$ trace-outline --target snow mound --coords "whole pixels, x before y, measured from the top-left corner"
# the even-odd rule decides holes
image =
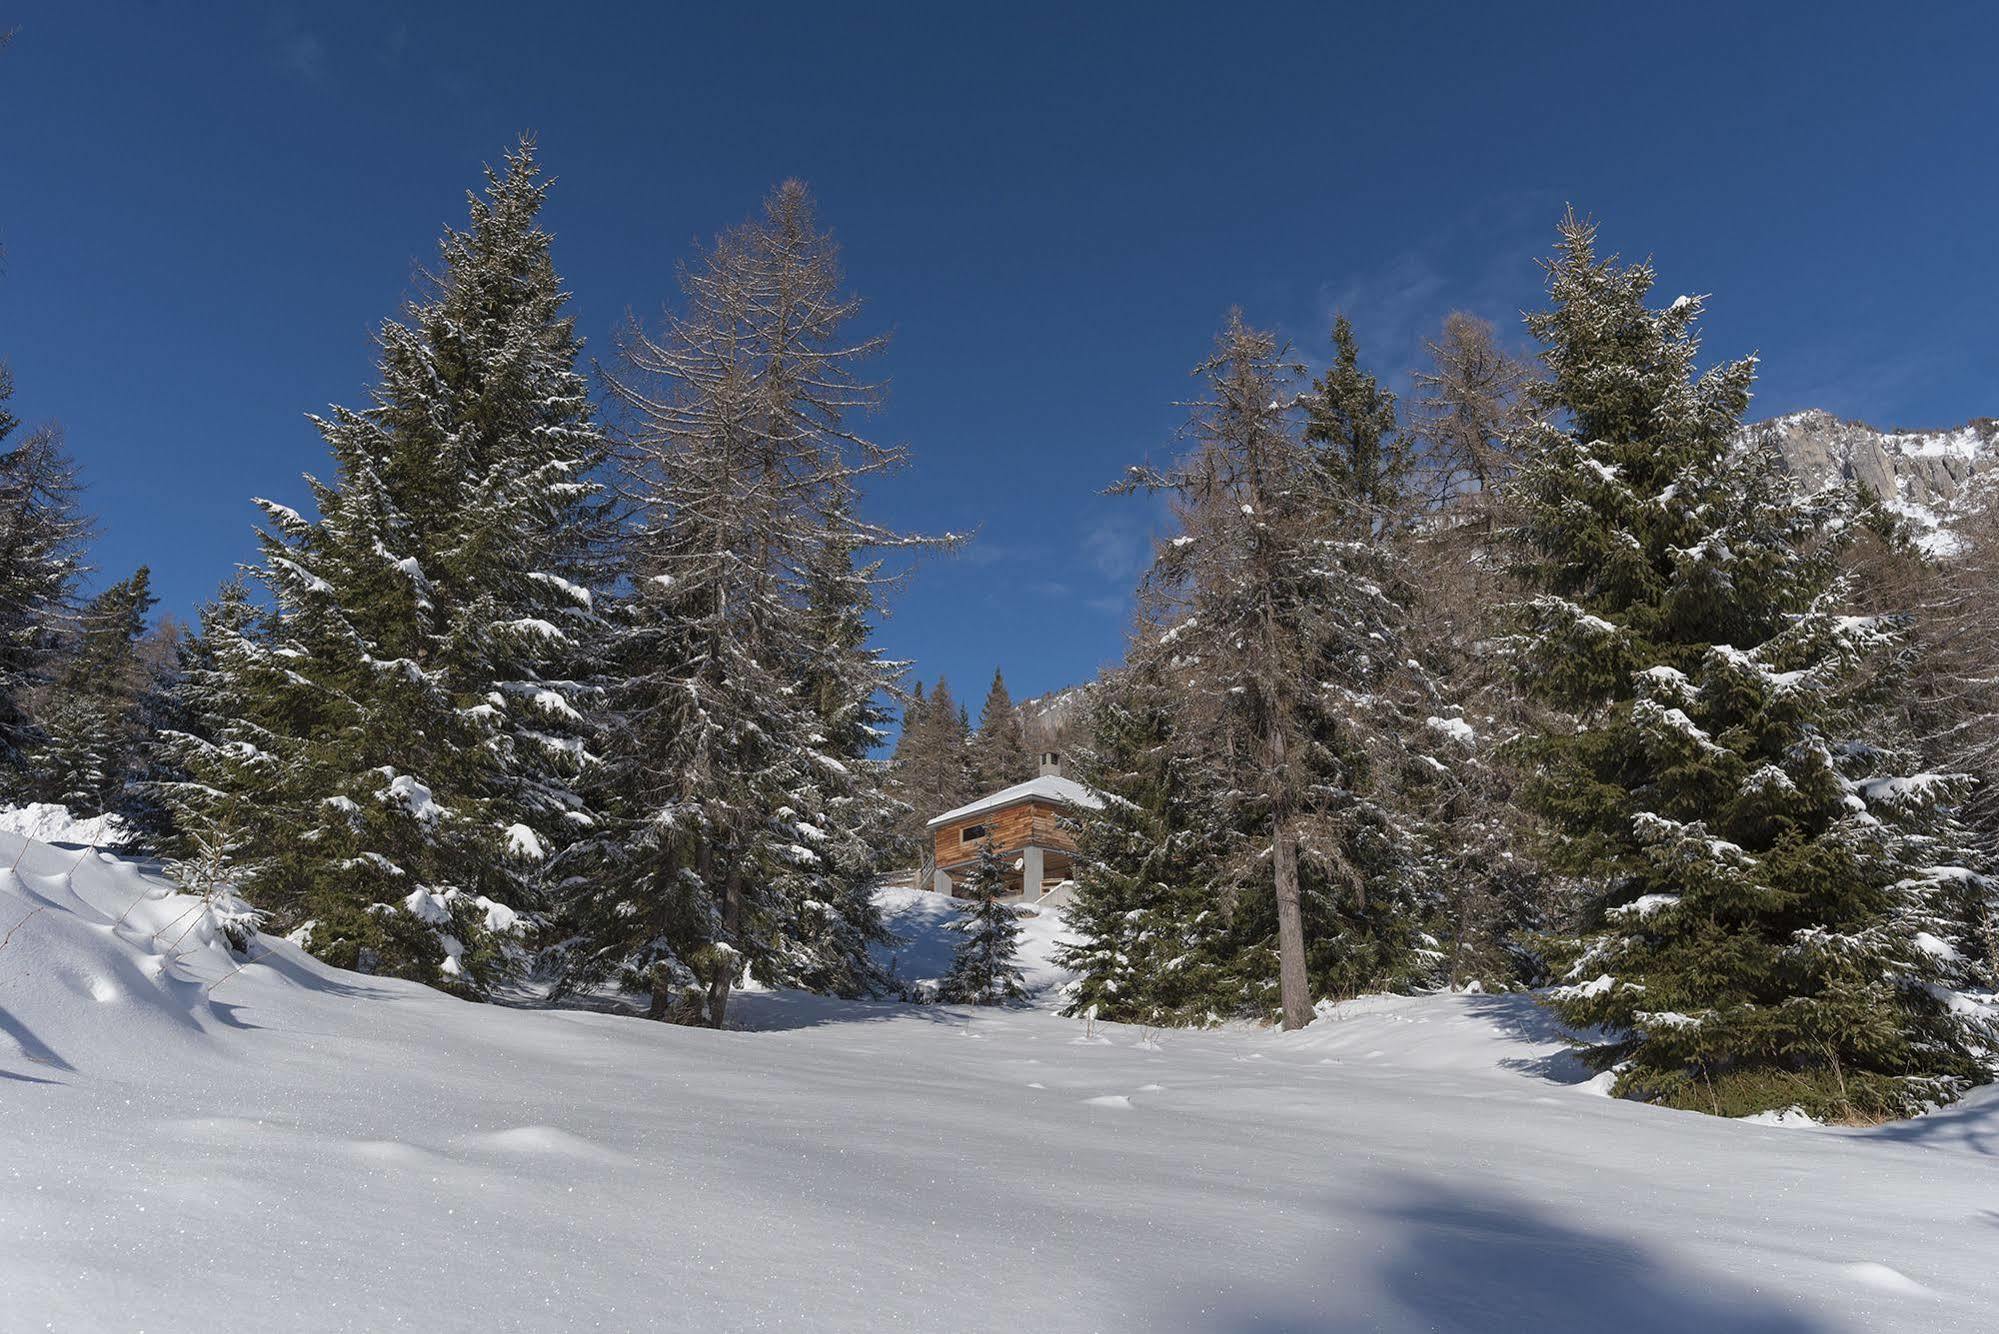
[[[1854,1282],[1883,1291],[1908,1296],[1929,1296],[1929,1289],[1895,1268],[1876,1262],[1855,1262],[1842,1267],[1842,1273]]]
[[[230,1025],[227,993],[215,994],[242,964],[227,946],[215,913],[205,900],[176,892],[171,886],[103,853],[60,849],[7,831],[0,834],[0,992],[0,1061],[70,1071],[77,1051],[121,1056],[137,1047],[175,1046]]]
[[[44,843],[69,845],[77,847],[118,847],[125,842],[131,832],[125,822],[116,815],[100,815],[86,818],[75,816],[66,806],[54,803],[31,803],[16,807],[0,808],[0,831],[21,835]]]
[[[621,1156],[589,1141],[555,1127],[537,1124],[467,1137],[468,1145],[504,1153],[536,1155],[607,1163],[621,1161]]]
[[[1824,1124],[1799,1107],[1794,1106],[1783,1109],[1765,1111],[1737,1118],[1747,1123],[1789,1128],[1820,1128]]]

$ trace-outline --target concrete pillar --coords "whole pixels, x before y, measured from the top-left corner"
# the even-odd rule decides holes
[[[1040,897],[1044,872],[1044,852],[1039,846],[1027,846],[1022,853],[1023,881],[1023,900],[1031,904]]]
[[[933,887],[935,892],[947,896],[951,895],[953,887],[950,877],[946,872],[940,869],[934,873]]]

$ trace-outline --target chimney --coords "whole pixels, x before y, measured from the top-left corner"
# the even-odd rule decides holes
[[[1039,767],[1039,776],[1061,776],[1063,772],[1063,758],[1060,752],[1053,751],[1045,751],[1041,753]]]

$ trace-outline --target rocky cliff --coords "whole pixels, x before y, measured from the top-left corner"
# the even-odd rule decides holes
[[[1999,466],[1999,418],[1980,418],[1955,429],[1932,431],[1885,431],[1816,409],[1768,420],[1749,428],[1752,436],[1775,449],[1802,486],[1814,488],[1850,478],[1869,486],[1912,520],[1933,549],[1947,550],[1953,510],[1970,479]]]

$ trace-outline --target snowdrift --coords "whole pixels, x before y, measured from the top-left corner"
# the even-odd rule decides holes
[[[0,933],[0,1023],[25,1060],[54,1070],[75,1071],[64,1052],[82,1050],[98,1058],[169,1049],[228,1025],[227,1004],[211,990],[238,968],[203,900],[180,894],[128,864],[94,852],[61,849],[5,831],[0,834]]]
[[[21,806],[0,808],[0,830],[24,836],[40,842],[78,847],[116,848],[125,841],[129,833],[124,821],[115,815],[101,815],[85,818],[76,817],[66,806],[53,803],[31,803]]]
[[[263,936],[244,965],[192,900],[117,859],[1,836],[0,1012],[0,1328],[381,1330],[391,1328],[1253,1330],[1985,1331],[1999,1297],[1999,1101],[1988,1094],[1943,1114],[1870,1132],[1751,1125],[1615,1102],[1591,1090],[1541,1011],[1519,996],[1377,998],[1336,1007],[1298,1035],[1247,1029],[1167,1033],[1062,1020],[1051,1011],[1053,918],[1028,925],[1040,1006],[986,1011],[745,993],[746,1032],[684,1030],[617,1015],[470,1004],[412,984],[339,972]],[[908,938],[898,971],[916,981],[948,967],[945,901],[908,891],[883,903]]]

